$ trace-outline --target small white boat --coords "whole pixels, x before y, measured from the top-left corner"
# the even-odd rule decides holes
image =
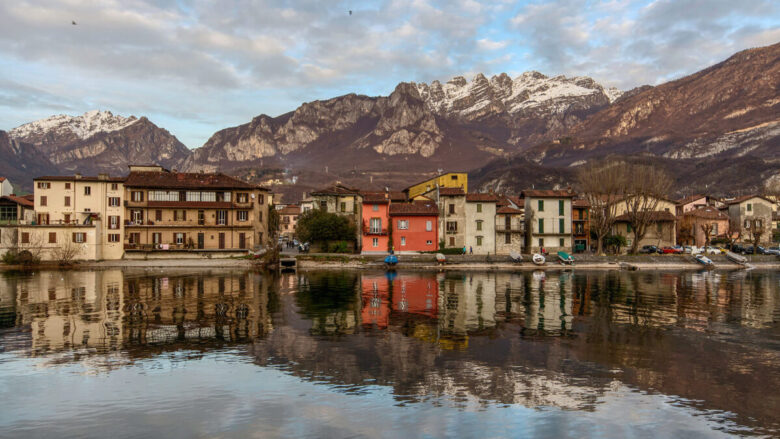
[[[545,257],[542,254],[536,253],[532,255],[532,262],[537,265],[544,265],[546,261]]]
[[[519,253],[514,251],[510,251],[509,255],[513,262],[519,263],[522,262],[522,254]]]
[[[702,254],[696,254],[695,257],[696,261],[703,265],[707,267],[714,267],[714,263],[709,258]]]
[[[743,256],[730,251],[727,251],[725,254],[726,258],[733,262],[741,265],[745,265],[747,262],[747,258]]]
[[[437,262],[440,263],[445,263],[446,261],[446,257],[445,255],[441,253],[437,253],[435,256]]]

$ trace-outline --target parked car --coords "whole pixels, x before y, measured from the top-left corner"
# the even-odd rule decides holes
[[[693,252],[693,248],[690,246],[684,246],[683,249],[683,253],[688,254],[692,254]]]
[[[766,249],[767,254],[771,254],[773,255],[780,256],[780,247],[770,247]]]
[[[773,254],[768,252],[765,248],[761,246],[757,246],[755,252],[753,246],[751,245],[752,246],[747,246],[745,249],[745,254],[755,254],[766,255]]]
[[[662,248],[662,253],[665,254],[681,254],[683,253],[683,249],[681,247],[677,246],[668,246]]]
[[[660,252],[659,248],[653,245],[644,245],[639,251],[640,254],[655,254]]]
[[[746,250],[746,248],[738,244],[734,244],[729,247],[729,250],[735,253],[740,254],[745,254]]]
[[[711,246],[707,246],[705,252],[705,253],[713,255],[722,253],[722,249],[718,247]]]

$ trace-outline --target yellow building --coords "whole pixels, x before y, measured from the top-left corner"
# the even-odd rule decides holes
[[[433,190],[437,187],[448,188],[462,188],[466,194],[468,191],[468,174],[464,172],[447,172],[408,187],[404,191],[406,194],[408,199],[413,199],[418,196],[429,192]]]

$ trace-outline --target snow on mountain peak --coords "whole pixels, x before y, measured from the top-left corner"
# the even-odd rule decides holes
[[[10,136],[14,138],[25,139],[51,133],[57,135],[73,135],[82,140],[102,132],[110,132],[122,129],[138,121],[135,116],[126,117],[113,115],[110,111],[91,110],[79,116],[71,116],[62,114],[21,125],[9,131]]]
[[[421,97],[433,111],[438,113],[455,114],[466,117],[483,112],[486,107],[494,106],[512,114],[540,106],[550,106],[552,111],[560,112],[568,108],[567,101],[591,95],[602,95],[610,104],[623,93],[615,88],[605,88],[589,77],[576,77],[568,78],[562,75],[551,78],[536,71],[527,71],[513,79],[504,73],[487,79],[483,74],[479,73],[470,82],[461,76],[457,76],[443,84],[439,81],[434,81],[429,85],[425,83],[414,83]]]

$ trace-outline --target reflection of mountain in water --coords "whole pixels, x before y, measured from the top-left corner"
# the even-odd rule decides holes
[[[163,350],[206,350],[229,345],[246,347],[254,363],[281,368],[298,377],[337,385],[348,391],[361,391],[367,384],[388,386],[399,403],[443,397],[455,404],[517,403],[531,407],[592,408],[615,383],[700,401],[704,408],[736,412],[747,426],[751,419],[780,421],[776,412],[780,396],[766,390],[780,388],[780,357],[776,345],[780,306],[777,273],[665,273],[647,272],[399,273],[395,276],[380,272],[306,272],[274,278],[246,272],[202,272],[161,275],[129,274],[110,270],[98,272],[40,272],[26,276],[0,276],[0,312],[4,327],[20,326],[18,346],[9,346],[7,334],[2,339],[7,351],[18,349],[40,356],[71,352],[90,355],[116,352],[127,361],[154,356]]]

